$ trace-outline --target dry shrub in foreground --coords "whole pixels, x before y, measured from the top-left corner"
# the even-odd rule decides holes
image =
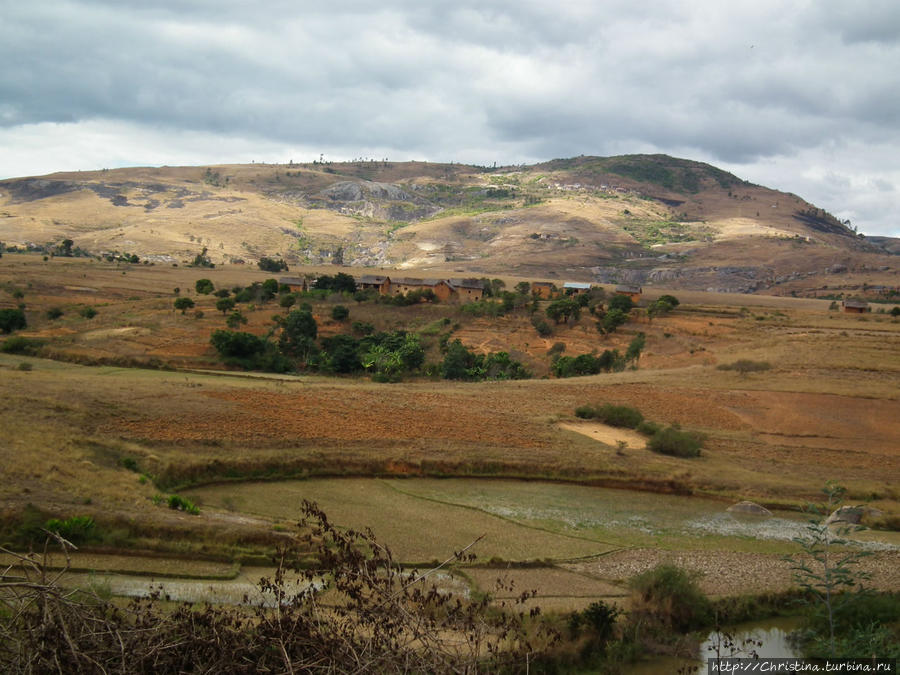
[[[260,580],[260,588],[268,600],[264,605],[234,607],[181,605],[174,609],[161,607],[157,596],[134,600],[124,609],[93,594],[63,589],[59,584],[61,572],[50,574],[38,556],[17,554],[18,563],[3,570],[0,580],[0,671],[11,673],[75,672],[84,673],[128,672],[133,673],[187,672],[208,673],[304,672],[313,673],[493,672],[502,669],[521,670],[555,640],[555,636],[529,620],[538,610],[511,612],[489,607],[489,597],[473,600],[442,591],[432,582],[435,571],[465,555],[464,551],[424,574],[402,571],[385,548],[369,533],[337,530],[314,504],[304,503],[306,534],[298,538],[296,550],[315,548],[317,563],[314,569],[293,568],[298,574],[293,582],[287,579],[292,554],[282,551],[274,578]],[[58,535],[50,536],[66,551],[72,546]],[[534,595],[522,593],[520,603]]]

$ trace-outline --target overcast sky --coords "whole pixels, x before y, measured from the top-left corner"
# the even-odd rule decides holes
[[[528,163],[569,156],[659,152],[709,162],[756,183],[795,193],[871,234],[900,235],[900,1],[679,0],[638,2],[631,0],[336,0],[332,2],[199,0],[0,0],[0,178],[67,170],[142,165],[204,165],[217,163],[310,161],[323,153],[327,159],[379,158],[497,164]]]

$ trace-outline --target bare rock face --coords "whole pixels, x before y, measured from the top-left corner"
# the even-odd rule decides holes
[[[769,510],[762,506],[749,501],[742,501],[729,507],[725,510],[734,515],[769,517],[773,515]]]
[[[877,509],[861,506],[842,506],[830,514],[826,521],[826,525],[840,523],[854,525],[859,525],[865,518],[877,518],[883,515],[883,512]]]

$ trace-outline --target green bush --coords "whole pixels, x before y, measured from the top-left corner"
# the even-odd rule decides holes
[[[56,533],[76,545],[91,540],[96,534],[96,527],[93,518],[89,516],[74,516],[65,520],[55,519],[49,519],[44,525],[44,529]]]
[[[92,319],[97,315],[97,311],[92,307],[85,307],[79,311],[80,316],[86,319]]]
[[[45,343],[41,340],[19,336],[15,336],[7,339],[0,345],[0,352],[14,354],[18,354],[30,356],[37,356]]]
[[[592,419],[596,417],[596,410],[594,407],[585,405],[586,406],[580,406],[575,409],[575,413],[576,417],[583,419]]]
[[[662,564],[633,578],[629,584],[632,590],[632,605],[628,620],[634,624],[643,623],[669,630],[684,632],[704,627],[710,623],[712,616],[710,601],[699,588],[693,575],[674,565]]]
[[[63,316],[64,312],[60,307],[54,307],[47,310],[46,315],[47,319],[53,320],[57,319]]]
[[[180,510],[192,515],[199,515],[199,508],[191,501],[178,495],[170,495],[167,502],[169,508],[175,510]]]
[[[657,431],[648,441],[648,447],[651,451],[661,454],[685,458],[698,457],[704,440],[699,434],[681,431],[672,427],[667,427]]]
[[[597,418],[604,423],[609,425],[618,427],[635,428],[643,421],[643,415],[635,408],[628,406],[605,404],[597,410]]]
[[[652,436],[662,429],[662,425],[648,420],[645,420],[639,424],[635,428],[638,432],[647,436]]]
[[[332,308],[331,315],[332,319],[336,321],[343,321],[348,318],[350,313],[348,307],[341,305],[336,305]]]
[[[553,334],[553,329],[540,315],[534,314],[531,319],[531,323],[539,335],[546,338]]]

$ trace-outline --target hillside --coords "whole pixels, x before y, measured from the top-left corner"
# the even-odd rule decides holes
[[[67,238],[89,253],[127,252],[154,263],[182,263],[206,248],[213,262],[255,262],[262,256],[282,257],[291,265],[334,263],[357,266],[415,269],[430,276],[515,274],[523,276],[653,284],[683,289],[810,295],[862,288],[863,284],[896,287],[897,264],[889,242],[867,241],[826,212],[796,196],[749,183],[707,164],[657,155],[580,157],[527,166],[490,168],[453,164],[373,162],[138,168],[69,173],[0,181],[0,238],[8,248],[51,248]]]

